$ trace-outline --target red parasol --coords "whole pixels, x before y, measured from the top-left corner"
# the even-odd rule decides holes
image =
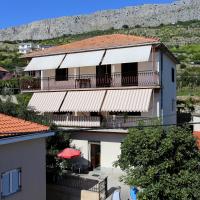
[[[65,148],[65,149],[56,155],[60,158],[69,159],[73,158],[78,157],[81,155],[81,152],[78,150],[70,148]]]

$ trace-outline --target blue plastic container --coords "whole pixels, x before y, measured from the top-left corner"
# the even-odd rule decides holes
[[[137,200],[137,195],[138,189],[137,188],[132,186],[130,189],[130,194],[131,200]]]

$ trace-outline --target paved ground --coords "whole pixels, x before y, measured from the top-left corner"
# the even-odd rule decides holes
[[[119,169],[101,168],[100,170],[96,170],[92,172],[90,172],[90,175],[94,174],[98,174],[103,178],[107,176],[108,178],[108,191],[109,195],[107,199],[107,200],[111,200],[112,198],[112,194],[115,189],[121,187],[121,200],[128,200],[129,198],[129,186],[125,185],[121,182],[120,183],[119,178],[122,174],[123,176],[123,172]]]

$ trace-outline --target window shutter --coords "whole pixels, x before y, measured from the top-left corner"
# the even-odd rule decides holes
[[[8,173],[4,173],[6,174],[2,175],[2,196],[5,196],[9,194],[10,192],[10,174]]]
[[[18,191],[19,189],[19,184],[20,186],[19,179],[19,170],[13,170],[11,174],[12,178],[12,188],[11,186],[12,190],[13,193]]]

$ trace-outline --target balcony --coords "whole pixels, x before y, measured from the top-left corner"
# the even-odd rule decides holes
[[[73,127],[92,128],[107,128],[111,129],[122,128],[128,128],[132,127],[137,126],[142,122],[146,124],[151,124],[152,120],[152,119],[146,117],[142,117],[138,116],[137,117],[133,116],[110,116],[106,117],[82,116],[75,116],[57,115],[53,115],[48,118],[50,122],[54,123],[59,126],[68,127]]]
[[[91,88],[116,87],[138,86],[159,86],[159,76],[158,72],[148,71],[142,71],[135,75],[136,76],[125,75],[121,73],[115,73],[97,77],[96,74],[83,74],[76,76],[74,75],[66,77],[66,80],[58,81],[57,82],[55,77],[34,78],[26,79],[21,80],[20,83],[21,90],[25,91],[44,90],[61,90],[70,89]]]

